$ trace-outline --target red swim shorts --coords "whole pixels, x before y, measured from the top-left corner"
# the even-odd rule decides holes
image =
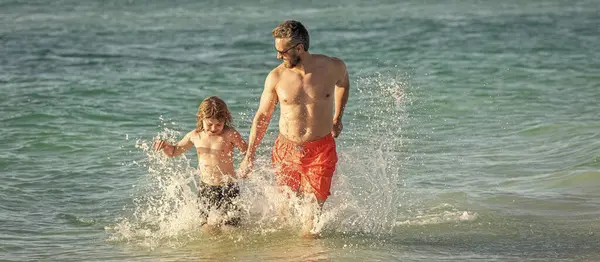
[[[272,152],[272,162],[275,168],[277,180],[280,185],[284,185],[290,187],[294,192],[298,192],[302,180],[308,181],[312,189],[303,188],[302,192],[314,192],[317,199],[325,201],[330,194],[330,190],[332,179],[336,166],[338,160],[335,141],[332,135],[330,134],[322,138],[314,141],[299,143],[291,141],[280,135],[276,139]]]

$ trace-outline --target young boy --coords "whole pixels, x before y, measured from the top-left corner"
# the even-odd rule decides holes
[[[231,126],[232,122],[231,114],[223,100],[213,95],[203,100],[199,106],[197,117],[197,128],[189,132],[176,145],[171,145],[162,140],[154,141],[153,147],[156,151],[163,150],[164,154],[169,157],[179,156],[194,146],[198,157],[198,167],[201,181],[198,190],[198,195],[203,205],[209,210],[217,210],[225,219],[218,224],[230,226],[237,226],[240,221],[238,208],[233,201],[239,194],[239,188],[235,183],[236,176],[233,164],[233,157],[234,147],[244,154],[248,146],[239,133]],[[208,213],[203,213],[204,218],[208,219]],[[208,223],[204,225],[209,227],[216,226]]]

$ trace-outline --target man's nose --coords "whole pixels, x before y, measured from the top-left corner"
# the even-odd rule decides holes
[[[277,52],[277,56],[276,54],[278,60],[279,60],[283,59],[283,55],[281,53]]]

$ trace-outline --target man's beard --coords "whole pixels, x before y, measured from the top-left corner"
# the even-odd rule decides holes
[[[301,60],[300,56],[293,56],[291,60],[284,60],[284,66],[287,68],[293,68],[297,66],[300,62]]]

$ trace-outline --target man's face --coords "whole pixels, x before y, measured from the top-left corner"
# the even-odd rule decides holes
[[[297,52],[297,48],[299,44],[295,44],[288,38],[275,38],[275,48],[277,52],[277,58],[283,61],[284,66],[287,68],[293,68],[299,64],[301,60]]]

